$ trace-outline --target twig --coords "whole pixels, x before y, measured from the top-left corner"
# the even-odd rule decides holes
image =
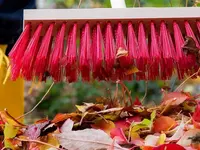
[[[64,150],[48,143],[43,142],[41,141],[35,140],[25,139],[21,139],[16,137],[15,139],[20,141],[27,142],[32,142],[41,144],[46,145],[50,147],[54,148],[58,150]]]
[[[173,7],[172,2],[173,1],[169,0],[170,6]]]
[[[80,8],[81,4],[82,4],[82,0],[79,0],[78,8]]]
[[[41,103],[42,103],[45,98],[53,86],[54,85],[54,81],[50,86],[49,88],[40,101],[28,112],[22,115],[15,119],[17,119],[17,120],[22,118],[33,112],[39,105]]]
[[[125,86],[123,82],[120,82],[120,86],[121,84],[122,88],[123,86],[126,91],[128,95],[131,106],[132,106],[133,102],[132,98],[131,93],[127,87]]]
[[[148,81],[145,81],[145,93],[141,101],[142,105],[147,95],[148,89]]]
[[[187,81],[191,78],[196,75],[198,75],[198,74],[200,70],[200,69],[199,67],[198,71],[193,74],[184,80],[175,90],[176,91],[178,91],[185,83]]]

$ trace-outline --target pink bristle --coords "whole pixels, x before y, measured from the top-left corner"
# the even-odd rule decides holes
[[[11,79],[14,80],[15,80],[19,77],[22,64],[22,59],[24,55],[26,49],[29,41],[30,39],[30,34],[31,24],[27,24],[24,29],[24,30],[17,41],[13,48],[12,47],[10,54],[9,52],[9,56],[11,61],[12,68],[11,66]]]
[[[183,52],[182,47],[184,44],[184,39],[178,24],[176,24],[178,23],[174,21],[173,24],[174,36],[175,44],[177,60],[177,70],[179,79],[183,79],[184,77],[184,72],[185,74],[188,67],[187,64],[187,59],[184,53]]]
[[[197,27],[200,34],[200,21],[197,21]]]
[[[91,48],[91,42],[90,27],[89,23],[86,23],[83,29],[82,30],[81,37],[80,54],[80,61],[79,59],[80,64],[79,65],[82,78],[83,81],[90,81],[90,70],[91,50],[90,52]]]
[[[128,57],[127,55],[129,61],[128,64],[132,66],[135,65],[134,61],[137,57],[138,53],[137,55],[138,51],[138,43],[137,38],[135,34],[135,32],[133,26],[131,22],[128,23],[127,39],[128,55]],[[130,75],[129,78],[131,80],[133,79],[133,75]]]
[[[121,48],[122,48],[122,49],[127,51],[127,47],[125,43],[126,43],[125,40],[124,36],[123,27],[121,22],[120,21],[117,25],[116,34],[115,32],[116,44],[116,48],[117,50]],[[125,56],[123,56],[119,58],[119,62],[121,67],[123,68],[125,67],[129,67],[129,63],[130,63],[129,57]]]
[[[102,73],[101,73],[103,62],[103,54],[102,50],[103,46],[102,43],[103,45],[103,39],[101,31],[100,23],[96,23],[98,24],[94,27],[92,37],[93,40],[92,41],[91,54],[92,52],[92,63],[93,77],[96,79],[103,80],[104,78]]]
[[[66,78],[69,83],[77,81],[77,48],[76,44],[77,30],[77,24],[75,23],[70,30],[69,33],[67,44],[67,47],[65,55],[62,62],[64,63],[61,63],[65,66]]]
[[[43,25],[44,24],[40,23],[37,28],[32,37],[28,45],[27,49],[24,54],[22,62],[22,74],[25,79],[30,80],[33,78],[33,65],[37,55],[38,51],[40,36],[40,35]]]
[[[192,68],[188,68],[191,70],[188,72],[188,75],[191,75],[192,74],[198,70],[198,66],[196,62],[196,56],[192,54],[188,54],[187,58],[188,62],[188,65]],[[200,47],[200,46],[196,37],[188,21],[186,21],[184,22],[186,33],[186,35],[193,38],[193,39],[196,43],[196,45],[199,49]]]
[[[147,78],[146,74],[145,72],[147,71],[147,67],[149,58],[149,53],[148,48],[146,35],[143,22],[141,22],[139,23],[138,38],[138,43],[139,47],[138,56],[136,62],[137,60],[137,65],[138,69],[142,72],[137,73],[136,79],[137,78],[139,80],[146,80]]]
[[[150,61],[151,59],[150,67],[148,71],[148,77],[150,80],[154,80],[159,77],[159,67],[161,59],[161,55],[159,45],[158,38],[158,34],[155,27],[155,23],[153,21],[150,23],[151,37],[151,42],[149,43],[150,45]]]
[[[49,73],[51,74],[54,81],[57,82],[61,81],[62,77],[62,67],[60,63],[60,61],[63,55],[64,45],[64,40],[66,28],[66,23],[62,23],[61,27],[56,37],[55,44],[51,54],[50,55],[49,69]]]
[[[172,44],[170,40],[170,35],[168,30],[164,21],[162,21],[160,27],[160,46],[162,53],[161,71],[161,78],[162,80],[166,80],[170,78],[172,76],[173,70],[173,57],[174,59],[172,45],[170,44]]]
[[[51,48],[51,42],[54,25],[54,23],[51,23],[49,26],[45,35],[43,38],[41,45],[39,49],[39,51],[36,58],[34,66],[34,75],[38,77],[40,81],[44,79],[43,78],[45,71],[47,71],[47,68],[48,60]]]
[[[200,48],[200,44],[199,44],[197,39],[188,21],[186,21],[184,22],[187,36],[192,37],[196,43],[196,45],[199,49]]]
[[[105,72],[107,73],[109,77],[113,76],[114,72],[113,67],[114,67],[115,59],[116,52],[115,50],[115,46],[114,39],[112,31],[112,27],[110,22],[108,22],[106,26],[105,37],[105,53],[104,51],[105,59]]]

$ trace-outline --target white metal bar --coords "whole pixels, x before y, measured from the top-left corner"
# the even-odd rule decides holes
[[[125,0],[110,0],[111,6],[113,8],[126,8]]]
[[[200,18],[200,7],[186,7],[188,8],[180,7],[175,7],[171,8],[111,8],[113,9],[107,8],[83,9],[36,9],[24,10],[24,19],[25,21],[32,20],[30,21],[39,20],[43,21],[48,20],[55,20],[53,21],[60,20],[101,20],[108,19],[106,20],[113,19],[159,19],[159,18],[163,19],[167,18],[171,19],[176,18]]]

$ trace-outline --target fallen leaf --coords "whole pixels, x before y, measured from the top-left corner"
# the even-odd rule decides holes
[[[142,104],[139,99],[140,98],[136,97],[134,102],[133,105],[135,106],[136,105],[141,106]]]
[[[191,145],[191,139],[190,138],[199,133],[200,133],[200,129],[193,129],[186,131],[179,141],[176,143],[182,146],[186,147]]]
[[[41,134],[41,130],[47,125],[51,122],[50,121],[46,121],[46,122],[39,123],[31,125],[30,124],[24,134],[25,136],[29,137],[29,139],[33,140],[37,139],[40,135]]]
[[[173,134],[174,135],[169,138],[167,138],[167,141],[177,141],[184,135],[185,131],[184,132],[185,125],[184,120],[183,122],[183,118],[181,122],[179,125],[180,126],[175,127],[177,128],[175,133]]]
[[[166,139],[166,134],[165,133],[161,133],[158,140],[156,144],[157,146],[160,145],[164,144],[164,143]]]
[[[197,122],[200,122],[200,102],[199,102],[196,107],[195,110],[195,111],[192,116],[193,120]]]
[[[0,111],[0,119],[3,123],[7,123],[12,125],[15,126],[21,127],[25,127],[25,125],[21,123],[11,116],[7,111],[8,110],[3,110],[5,111]]]
[[[120,147],[115,141],[114,146],[113,145],[113,141],[105,132],[101,130],[91,129],[83,129],[85,130],[74,131],[64,132],[60,134],[57,134],[57,137],[59,141],[60,145],[67,149],[72,150],[85,150],[105,149],[109,149],[112,145],[114,148],[114,150],[129,150],[125,148]]]
[[[156,146],[159,139],[159,136],[153,135],[147,135],[146,139],[145,137],[144,145],[147,146],[155,147]]]
[[[141,122],[141,117],[139,116],[133,116],[131,117],[130,117],[116,121],[115,122],[115,126],[119,128],[126,129],[130,127],[130,126],[133,122],[138,123],[136,122]]]
[[[71,119],[67,119],[63,124],[60,129],[61,133],[63,132],[67,132],[72,130],[74,123]]]
[[[189,98],[189,96],[184,93],[178,92],[172,92],[170,93],[164,94],[164,97],[163,97],[161,105],[166,105],[170,104],[171,105],[179,105],[185,101],[185,100]]]
[[[185,150],[185,148],[177,144],[163,144],[163,145],[153,148],[153,150],[175,150],[173,149],[178,150]]]
[[[162,116],[159,118],[155,119],[154,123],[153,124],[153,128],[152,128],[155,133],[161,133],[163,131],[168,131],[176,126],[176,124],[177,124],[175,120],[167,116]]]
[[[16,127],[11,124],[6,123],[5,125],[4,132],[4,142],[5,148],[15,149],[14,148],[14,146],[10,140],[16,136],[19,129],[19,127]]]
[[[111,131],[111,130],[115,128],[115,125],[112,121],[108,120],[100,119],[102,120],[98,120],[93,124],[90,126],[95,129],[100,129],[107,133],[109,136]]]
[[[110,133],[110,136],[113,140],[115,138],[118,142],[119,143],[128,143],[128,141],[126,137],[122,128],[116,128],[112,129]]]

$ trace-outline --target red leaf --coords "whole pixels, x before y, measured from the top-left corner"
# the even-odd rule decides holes
[[[189,96],[184,93],[178,92],[173,92],[165,94],[164,95],[162,102],[163,105],[179,105],[185,101],[185,100],[189,98]]]
[[[129,127],[133,121],[136,122],[140,122],[141,121],[141,117],[137,116],[133,116],[133,117],[126,118],[122,120],[117,121],[115,122],[115,126],[119,128],[125,129],[129,128]]]
[[[153,148],[153,150],[185,150],[185,148],[177,144],[163,144],[163,145]]]
[[[139,99],[137,96],[133,104],[134,105],[136,105],[141,106],[142,104]]]
[[[194,121],[199,122],[200,122],[200,103],[198,103],[196,107],[195,112],[194,112],[192,117]]]
[[[112,129],[110,133],[110,137],[113,138],[117,139],[120,143],[128,143],[127,139],[122,129],[123,128],[115,128],[113,129]]]
[[[161,117],[155,120],[153,126],[153,131],[157,133],[159,132],[166,131],[167,131],[173,128],[174,126],[175,128],[176,123],[177,122],[173,119],[167,116],[161,116]]]

